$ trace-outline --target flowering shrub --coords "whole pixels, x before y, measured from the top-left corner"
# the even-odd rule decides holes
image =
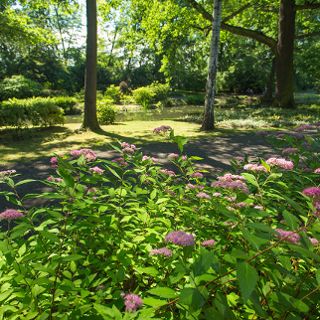
[[[16,187],[29,181],[18,181],[15,171],[0,172],[0,181],[11,189],[0,193],[11,205],[0,214],[2,231],[0,235],[0,316],[5,319],[126,319],[315,319],[319,312],[320,262],[319,250],[320,226],[318,215],[320,209],[319,174],[314,172],[319,166],[319,138],[308,136],[302,141],[289,137],[285,147],[298,148],[299,152],[286,154],[289,158],[272,157],[277,160],[245,163],[235,173],[227,173],[211,181],[194,167],[195,157],[187,157],[182,154],[185,141],[170,130],[170,138],[178,143],[181,154],[168,156],[173,170],[164,169],[156,160],[142,154],[135,145],[124,143],[114,147],[122,156],[112,161],[99,159],[91,149],[74,150],[68,154],[51,159],[52,176],[43,183],[52,191],[20,198]],[[47,206],[25,209],[24,200],[33,197],[47,199]],[[307,149],[302,146],[305,141],[309,144]],[[280,155],[282,141],[278,142]]]

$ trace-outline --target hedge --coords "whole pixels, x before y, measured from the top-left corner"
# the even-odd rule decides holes
[[[18,128],[27,127],[31,125],[36,126],[49,126],[57,124],[64,124],[64,113],[63,109],[59,107],[49,98],[39,98],[23,99],[11,99],[7,101],[3,101],[0,105],[0,127],[13,127]]]

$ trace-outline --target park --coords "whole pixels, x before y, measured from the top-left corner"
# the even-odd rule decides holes
[[[320,0],[46,0],[1,0],[0,5],[0,320],[62,320],[196,319],[211,320],[251,319],[312,320],[320,317]]]

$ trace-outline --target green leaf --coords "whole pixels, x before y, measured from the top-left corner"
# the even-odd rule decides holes
[[[138,273],[144,273],[150,275],[154,277],[158,275],[159,273],[159,272],[156,268],[152,267],[137,267],[136,270]]]
[[[316,279],[319,286],[320,284],[320,270],[319,268],[316,272]]]
[[[259,184],[255,176],[249,173],[242,173],[241,175],[245,178],[247,182],[257,187],[259,187]]]
[[[18,186],[26,184],[31,182],[35,182],[38,180],[29,179],[25,179],[27,180],[23,180],[17,183],[16,184],[15,186],[17,187]]]
[[[240,291],[244,301],[245,302],[247,301],[254,289],[257,283],[258,277],[257,271],[251,266],[247,263],[245,262],[241,262],[237,264],[237,278],[239,283]]]
[[[179,302],[184,305],[188,305],[193,310],[197,310],[201,308],[205,303],[206,302],[206,298],[202,292],[197,288],[185,288],[180,292]]]
[[[114,319],[119,320],[117,319],[122,319],[121,313],[119,311],[116,307],[114,308],[110,308],[100,304],[96,303],[93,305],[95,310],[105,319],[111,320],[109,319]]]
[[[66,185],[66,186],[71,187],[75,186],[74,185],[74,180],[72,176],[68,171],[61,168],[60,168],[58,172],[59,174],[63,179]]]
[[[47,290],[45,289],[47,288],[42,287],[37,284],[35,284],[32,288],[32,293],[34,297],[36,297],[41,293]]]
[[[203,249],[199,257],[197,258],[192,266],[192,269],[195,276],[197,276],[203,274],[207,272],[211,265],[214,261],[214,257],[213,253],[207,250]]]
[[[144,304],[152,307],[159,307],[164,305],[168,303],[167,302],[166,300],[162,300],[151,297],[146,297],[148,298],[144,298],[143,301]]]
[[[121,177],[119,175],[115,170],[110,167],[106,165],[105,164],[106,168],[108,168],[109,171],[120,180],[121,180]]]
[[[287,211],[284,211],[283,214],[283,216],[288,226],[292,229],[296,229],[299,225],[299,219]]]
[[[174,298],[176,297],[176,293],[173,289],[166,287],[157,287],[152,289],[151,289],[147,292],[149,293],[156,296],[163,298],[167,298],[169,299]]]

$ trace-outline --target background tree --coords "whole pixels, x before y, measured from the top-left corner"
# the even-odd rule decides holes
[[[307,1],[297,4],[295,0],[281,0],[277,11],[275,2],[267,1],[250,1],[245,4],[243,4],[222,20],[221,28],[234,34],[254,39],[255,40],[268,46],[275,56],[276,93],[275,105],[291,109],[294,105],[293,90],[294,89],[293,82],[294,77],[293,58],[295,34],[295,30],[296,12],[306,10],[315,10],[320,9],[320,3]],[[230,24],[236,17],[244,13],[250,8],[254,8],[260,6],[260,10],[278,14],[278,40],[262,31],[253,29],[252,27],[237,26]],[[211,21],[212,17],[205,7],[195,0],[185,0],[189,5],[200,13],[206,20]],[[265,6],[261,6],[262,2]]]
[[[219,47],[220,33],[221,20],[222,0],[214,0],[214,6],[212,26],[211,45],[210,51],[209,68],[207,83],[206,91],[205,110],[204,117],[201,129],[206,131],[214,129],[214,102],[216,87],[216,79],[218,64]]]
[[[97,118],[96,105],[97,76],[97,5],[96,0],[86,0],[87,16],[87,36],[86,59],[85,88],[85,104],[84,111],[83,128],[89,129],[95,131],[100,129]]]

